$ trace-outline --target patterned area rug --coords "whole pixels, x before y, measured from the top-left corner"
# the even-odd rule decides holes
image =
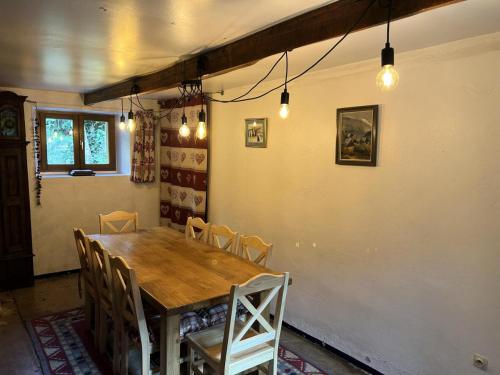
[[[93,341],[90,333],[85,330],[84,323],[84,316],[82,308],[54,314],[29,321],[27,325],[36,351],[40,359],[44,375],[105,375],[112,374],[111,364],[108,358],[100,355],[93,347]],[[278,375],[325,375],[326,373],[322,371],[296,354],[280,345],[279,354]]]

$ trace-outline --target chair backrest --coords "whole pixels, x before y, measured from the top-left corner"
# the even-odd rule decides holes
[[[232,285],[231,290],[228,311],[221,354],[221,366],[225,369],[224,373],[234,373],[231,368],[231,358],[247,350],[251,354],[251,349],[266,343],[270,343],[274,349],[274,355],[276,359],[284,311],[289,279],[289,273],[284,273],[283,275],[261,274],[240,285]],[[236,325],[237,303],[240,302],[245,306],[249,313],[249,318],[243,323]],[[272,324],[263,314],[271,303],[276,298],[274,317]],[[258,293],[265,296],[258,307],[254,306],[246,296]],[[252,326],[257,321],[262,328],[261,332],[253,335],[249,334]]]
[[[112,302],[111,275],[109,259],[110,256],[108,251],[104,249],[100,242],[95,240],[89,240],[89,251],[92,257],[92,263],[94,278],[96,283],[96,287],[99,298],[111,306]]]
[[[120,329],[124,329],[124,325],[127,324],[137,330],[139,334],[142,348],[142,354],[147,353],[147,348],[149,345],[149,335],[141,298],[139,287],[136,279],[136,275],[134,270],[128,266],[124,259],[119,257],[110,257],[110,264],[112,280],[113,296],[113,312],[117,321],[117,325]],[[143,361],[147,359],[149,363],[149,353],[146,358],[143,358]]]
[[[92,260],[91,256],[88,250],[89,246],[88,240],[84,233],[82,229],[77,228],[73,228],[74,236],[79,257],[80,264],[81,268],[81,272],[84,278],[84,280],[92,284],[92,287],[95,282],[93,277]]]
[[[213,246],[215,246],[221,249],[229,252],[235,254],[237,253],[237,249],[238,233],[233,231],[228,227],[224,225],[211,225],[210,230],[209,239],[209,243]]]
[[[109,214],[99,214],[99,220],[100,232],[101,234],[120,233],[133,232],[138,230],[138,213],[136,212],[131,213],[124,211],[115,211]]]
[[[240,235],[239,248],[240,246],[239,252],[242,257],[246,259],[250,260],[259,265],[266,266],[267,262],[270,258],[271,252],[273,245],[265,243],[260,237],[256,236],[246,236]]]
[[[188,217],[185,229],[185,234],[186,238],[190,238],[198,240],[205,242],[208,242],[209,236],[210,227],[210,223],[205,223],[202,218],[196,217]],[[197,229],[198,231],[194,230]]]

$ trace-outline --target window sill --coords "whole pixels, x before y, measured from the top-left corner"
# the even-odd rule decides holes
[[[87,177],[91,178],[98,177],[113,177],[126,176],[130,176],[130,174],[113,172],[97,172],[96,170],[96,175],[94,176],[72,176],[66,173],[43,172],[41,174],[43,179],[49,179],[70,178],[82,178]]]

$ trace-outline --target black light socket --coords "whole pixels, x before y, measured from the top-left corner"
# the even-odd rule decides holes
[[[206,121],[206,115],[203,109],[199,112],[198,118],[199,120],[199,122],[201,122],[205,123]]]
[[[122,114],[120,118],[120,122],[123,123],[125,122],[125,117],[123,113]]]
[[[284,90],[281,95],[281,104],[289,104],[289,92],[288,94],[287,89],[284,89]]]
[[[183,114],[181,118],[181,121],[182,125],[187,125],[187,118],[185,114]]]
[[[128,118],[129,120],[134,118],[134,114],[132,110],[130,110],[128,114]]]
[[[390,45],[390,43],[386,43],[385,47],[381,52],[381,65],[383,66],[390,65],[394,65],[394,50]]]

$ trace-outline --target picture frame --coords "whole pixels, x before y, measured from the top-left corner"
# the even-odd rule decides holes
[[[337,126],[335,162],[340,165],[369,166],[377,166],[378,140],[378,105],[368,105],[364,106],[341,108],[337,108]]]
[[[268,129],[267,128],[267,118],[252,118],[248,119],[245,119],[245,143],[246,147],[259,148],[266,148],[267,146]]]

